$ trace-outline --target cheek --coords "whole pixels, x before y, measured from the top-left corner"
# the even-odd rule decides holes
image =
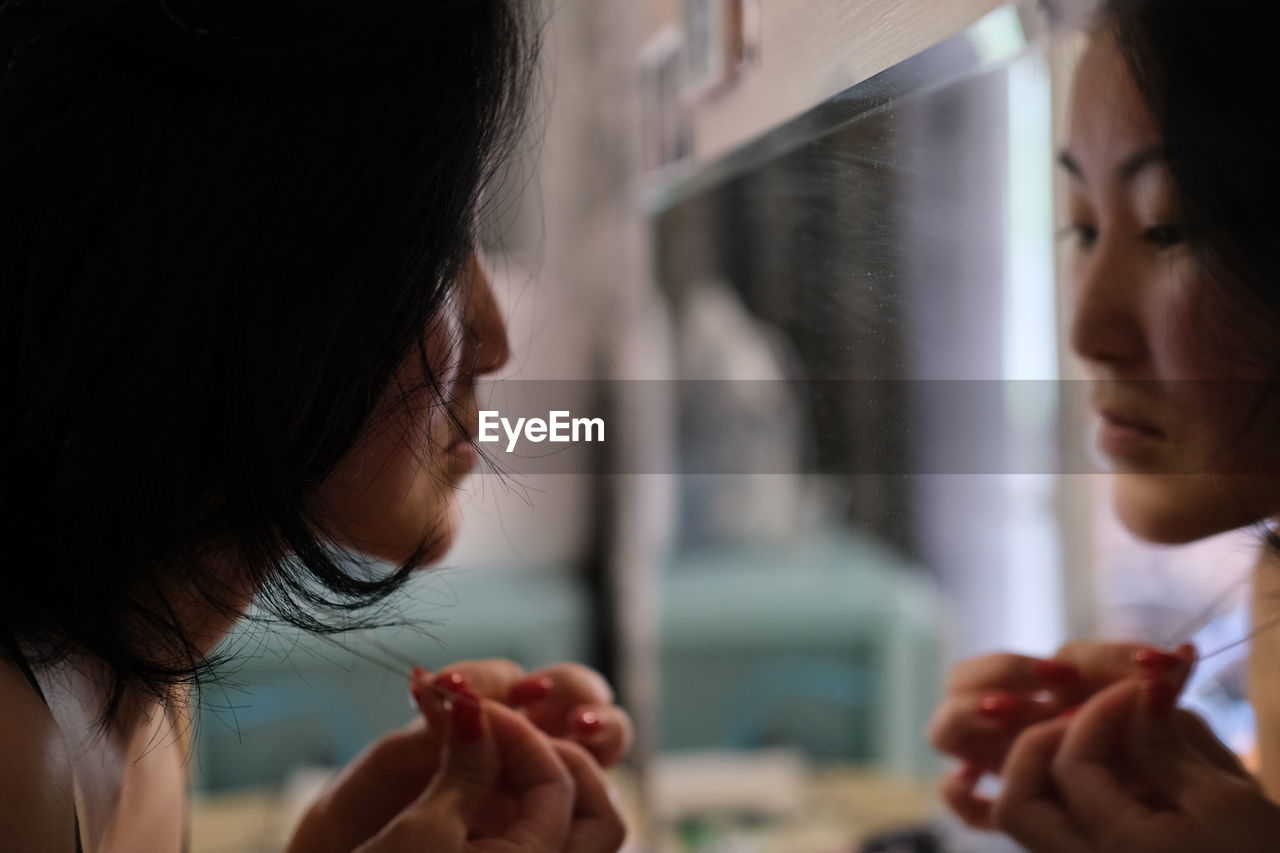
[[[377,432],[349,454],[333,477],[322,486],[322,498],[331,510],[340,540],[347,546],[395,563],[404,562],[423,541],[432,546],[423,563],[439,559],[452,542],[459,520],[456,489],[461,476],[448,449],[456,429],[445,405],[429,390],[417,352],[408,361],[382,404],[406,410],[384,420]],[[454,391],[459,369],[456,354],[462,332],[457,310],[451,304],[438,315],[426,343],[426,355],[437,384],[449,395]],[[399,396],[407,392],[412,397],[406,401]]]
[[[1280,367],[1280,348],[1275,341],[1280,318],[1267,304],[1243,286],[1215,283],[1189,250],[1180,250],[1151,262],[1149,272],[1152,286],[1144,292],[1145,318],[1150,332],[1152,355],[1162,377],[1188,380],[1221,381],[1272,381]]]
[[[1157,289],[1153,292],[1147,317],[1155,376],[1160,379],[1185,464],[1177,469],[1189,473],[1258,473],[1274,470],[1280,438],[1280,397],[1274,384],[1280,364],[1280,350],[1274,342],[1277,321],[1265,306],[1251,303],[1245,295],[1222,293],[1206,282],[1204,273],[1193,264],[1185,252],[1166,263]]]
[[[436,406],[431,409],[390,419],[379,432],[345,458],[336,473],[321,486],[322,497],[339,529],[334,532],[346,546],[394,562],[402,562],[424,539],[433,545],[427,560],[438,559],[452,542],[457,522],[456,500],[441,443],[448,435],[449,422]]]

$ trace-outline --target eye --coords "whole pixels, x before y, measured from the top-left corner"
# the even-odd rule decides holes
[[[1169,248],[1184,242],[1183,228],[1175,224],[1159,224],[1148,228],[1143,231],[1143,239],[1159,248]]]
[[[1080,250],[1087,250],[1095,244],[1098,236],[1096,227],[1090,224],[1077,222],[1064,227],[1058,236],[1063,239],[1070,239],[1075,243],[1075,247]]]

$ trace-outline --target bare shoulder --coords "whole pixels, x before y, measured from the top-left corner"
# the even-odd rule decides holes
[[[4,722],[0,729],[0,835],[7,849],[19,849],[36,853],[69,853],[74,850],[74,802],[70,756],[53,716],[18,668],[6,656],[0,655],[0,705]]]

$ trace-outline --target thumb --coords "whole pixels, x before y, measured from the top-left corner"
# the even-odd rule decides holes
[[[1137,713],[1132,718],[1130,752],[1148,782],[1157,792],[1186,813],[1215,815],[1223,796],[1232,796],[1232,790],[1242,780],[1226,771],[1224,762],[1217,760],[1218,752],[1227,750],[1210,735],[1209,739],[1217,745],[1214,754],[1207,759],[1203,744],[1198,745],[1188,738],[1187,714],[1175,709],[1177,685],[1167,677],[1142,681]]]
[[[452,802],[453,808],[469,820],[475,816],[484,800],[492,793],[499,777],[497,750],[485,715],[483,699],[468,689],[462,687],[451,698],[428,700],[427,706],[437,705],[447,718],[439,767],[422,799],[446,799]]]
[[[411,686],[416,703],[428,719],[429,728],[442,732],[442,746],[438,768],[426,790],[389,823],[377,837],[360,849],[362,853],[395,853],[424,850],[452,853],[463,850],[473,823],[486,799],[493,793],[499,778],[497,749],[485,711],[483,700],[463,686],[446,692],[436,685],[415,681]]]
[[[459,679],[450,682],[439,679],[433,682],[416,679],[411,686],[416,702],[427,718],[429,727],[443,734],[439,768],[420,800],[440,803],[446,801],[469,821],[496,786],[499,775],[497,750],[484,709],[484,702]]]

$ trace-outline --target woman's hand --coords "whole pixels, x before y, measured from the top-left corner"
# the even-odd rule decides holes
[[[1116,643],[1072,643],[1061,648],[1051,660],[1006,653],[982,656],[958,663],[949,673],[946,695],[929,722],[928,735],[935,748],[962,760],[961,768],[942,779],[939,792],[944,800],[964,821],[978,828],[991,829],[991,802],[975,795],[973,790],[983,773],[1000,773],[1013,743],[1030,726],[1054,718],[1123,679],[1140,675],[1169,673],[1180,682],[1189,672],[1195,650],[1186,645],[1171,655],[1145,645]]]
[[[626,713],[612,705],[612,693],[598,673],[569,663],[528,674],[509,661],[462,662],[433,677],[422,671],[415,672],[411,695],[425,717],[376,741],[346,767],[306,815],[289,850],[350,851],[381,837],[380,843],[398,843],[388,829],[406,823],[425,833],[423,813],[443,826],[467,825],[466,838],[490,842],[520,833],[523,846],[501,848],[512,851],[615,851],[625,832],[599,767],[619,760],[629,746],[632,728]],[[550,826],[540,835],[527,834],[530,791],[548,791],[556,769],[568,779],[572,820],[561,846],[545,846],[555,835]],[[449,740],[459,726],[453,716],[469,707],[484,708],[483,716],[493,733],[495,777],[477,772],[485,766],[475,748]],[[450,824],[440,799],[458,804],[483,789],[487,791],[475,810],[457,808]],[[454,693],[462,696],[446,714],[441,701]],[[439,847],[443,850],[486,850],[482,847]],[[434,846],[442,843],[437,835],[425,835]],[[533,839],[543,846],[529,846]]]
[[[571,740],[582,746],[604,767],[612,767],[629,751],[634,735],[634,729],[628,713],[614,704],[614,695],[606,680],[592,669],[578,664],[564,663],[529,672],[509,660],[492,659],[457,663],[442,669],[434,680],[447,688],[455,683],[460,676],[466,687],[482,697],[522,710],[541,731],[553,737]],[[431,677],[426,672],[417,677]]]
[[[1280,834],[1280,807],[1271,802],[1234,756],[1195,715],[1173,708],[1179,683],[1168,677],[1126,680],[1103,691],[1072,716],[1032,726],[1016,742],[1006,762],[1004,788],[992,811],[993,823],[1035,853],[1074,853],[1122,851],[1126,853],[1200,853],[1211,851],[1247,853],[1275,850]]]

